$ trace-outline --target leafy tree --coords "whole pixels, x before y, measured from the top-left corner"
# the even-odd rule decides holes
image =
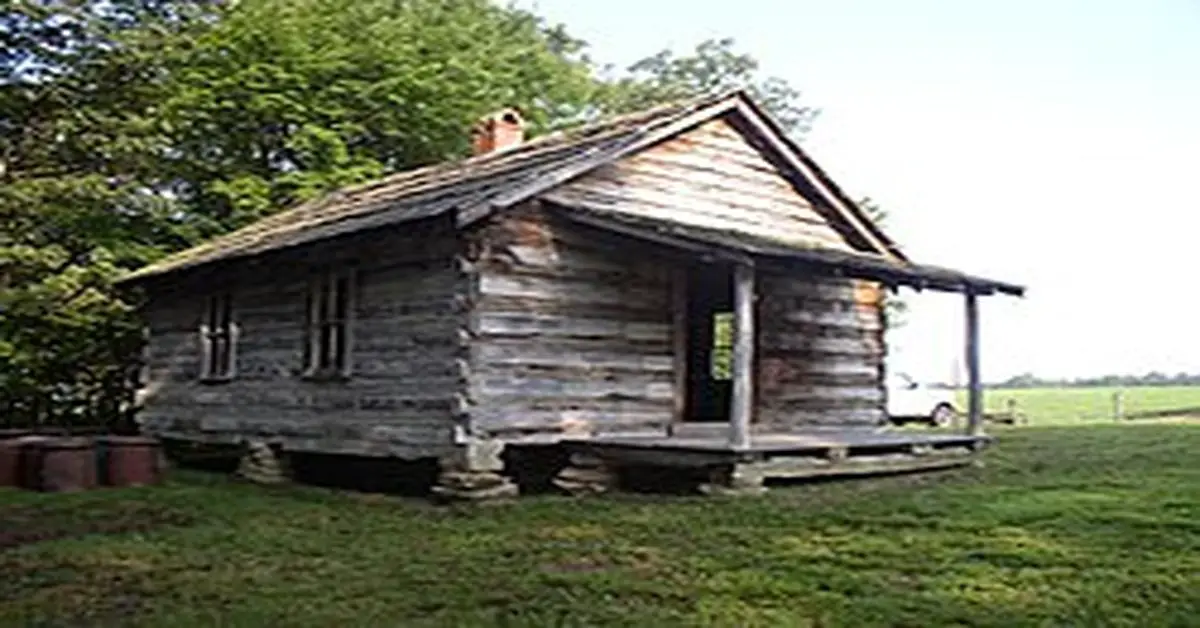
[[[550,29],[531,13],[497,6],[486,0],[243,0],[180,59],[173,92],[162,108],[172,138],[170,164],[179,196],[195,211],[229,229],[327,190],[399,170],[464,155],[470,146],[467,130],[477,118],[502,106],[518,106],[535,127],[583,106],[594,87],[588,66],[577,55],[580,46],[560,29]]]
[[[664,102],[736,89],[745,89],[774,116],[791,135],[798,139],[807,131],[818,114],[818,110],[803,104],[800,92],[783,78],[761,75],[759,62],[751,56],[737,51],[733,38],[703,40],[688,55],[665,50],[640,60],[614,76],[613,67],[605,68],[601,73],[607,76],[608,82],[599,99],[604,110],[616,112],[634,111]]]
[[[105,2],[21,2],[0,17],[0,88],[0,256],[0,410],[7,421],[32,422],[119,419],[128,409],[127,366],[137,351],[140,335],[127,306],[113,295],[110,284],[122,265],[139,264],[157,255],[162,242],[177,234],[167,201],[149,192],[144,180],[163,144],[149,120],[161,92],[161,45],[192,25],[184,3]]]

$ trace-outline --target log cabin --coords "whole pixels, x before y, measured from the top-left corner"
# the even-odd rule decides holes
[[[142,293],[148,333],[142,393],[142,430],[165,439],[246,445],[260,458],[293,454],[331,454],[439,462],[435,494],[471,499],[511,495],[517,490],[504,463],[506,449],[537,445],[569,453],[556,482],[568,491],[604,490],[617,476],[655,467],[676,467],[697,475],[704,490],[758,492],[764,479],[940,468],[967,463],[990,441],[981,424],[977,297],[994,294],[1023,295],[1023,287],[912,261],[748,95],[739,91],[657,107],[526,140],[520,112],[509,109],[484,118],[474,130],[474,155],[336,191],[144,267],[122,280]],[[899,286],[963,293],[970,399],[965,430],[948,433],[887,430],[883,295]]]

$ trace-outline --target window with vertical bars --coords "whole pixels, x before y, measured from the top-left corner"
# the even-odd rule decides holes
[[[200,377],[206,380],[221,380],[230,379],[235,375],[236,365],[237,327],[234,322],[232,297],[228,292],[210,296],[207,300],[200,327],[201,357]]]
[[[320,274],[312,280],[306,301],[305,374],[311,376],[346,376],[350,375],[353,315],[355,294],[354,275],[350,270]]]

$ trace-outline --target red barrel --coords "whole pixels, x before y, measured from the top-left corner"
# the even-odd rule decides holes
[[[0,487],[16,487],[21,485],[21,458],[22,438],[0,438]]]
[[[138,486],[158,483],[161,477],[159,461],[161,445],[157,439],[139,436],[104,436],[102,447],[106,450],[105,460],[101,466],[104,484],[117,487],[124,486]]]
[[[30,489],[51,492],[74,492],[88,490],[96,486],[97,480],[94,444],[90,438],[57,437],[59,438],[40,438],[27,443],[23,448],[24,486]]]

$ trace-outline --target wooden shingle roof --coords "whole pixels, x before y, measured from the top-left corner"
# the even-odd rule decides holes
[[[740,90],[730,93],[669,104],[538,137],[511,148],[399,173],[373,182],[341,189],[165,258],[127,275],[122,282],[131,282],[218,262],[252,257],[272,251],[383,226],[452,214],[460,227],[544,193],[557,186],[721,116],[735,115],[753,136],[752,142],[784,166],[786,176],[802,180],[822,198],[816,200],[837,218],[840,228],[860,243],[863,253],[854,259],[875,259],[893,270],[907,268],[918,274],[925,270],[938,277],[931,287],[988,283],[998,291],[1013,293],[1018,287],[913,264],[879,228],[769,116]],[[705,242],[749,252],[788,245],[743,241],[750,236],[730,233],[704,236]]]

